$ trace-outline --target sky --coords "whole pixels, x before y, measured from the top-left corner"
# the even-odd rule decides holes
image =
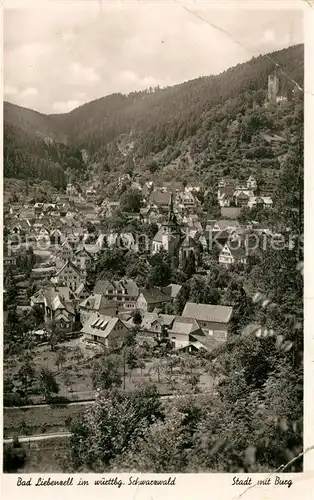
[[[159,2],[145,0],[69,1],[42,1],[27,8],[5,8],[3,18],[4,27],[3,84],[4,100],[45,113],[56,113],[67,112],[91,100],[116,92],[126,93],[158,85],[162,87],[175,84],[205,75],[217,74],[234,65],[249,60],[252,56],[271,52],[303,41],[303,11],[295,9],[283,10],[251,10],[233,7],[235,2],[216,8],[208,2],[195,1],[185,2],[159,0]]]

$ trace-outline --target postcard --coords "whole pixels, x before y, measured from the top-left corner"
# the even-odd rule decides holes
[[[3,176],[2,181],[3,341],[2,482],[3,498],[43,499],[87,497],[147,500],[167,497],[180,499],[310,498],[314,487],[313,320],[312,228],[314,79],[313,56],[314,4],[306,1],[117,1],[53,1],[3,2]]]

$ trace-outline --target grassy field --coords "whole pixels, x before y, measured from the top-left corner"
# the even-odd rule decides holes
[[[92,384],[92,369],[95,355],[98,350],[94,351],[87,348],[82,339],[74,339],[58,346],[65,356],[61,367],[57,365],[58,351],[51,351],[50,346],[41,346],[35,351],[33,359],[36,368],[45,367],[53,372],[60,388],[58,396],[64,398],[66,404],[31,408],[4,408],[4,437],[10,437],[17,435],[29,435],[62,432],[66,429],[66,421],[85,409],[85,405],[67,405],[66,401],[78,401],[91,400],[95,398],[95,391]],[[170,394],[179,392],[186,393],[191,391],[191,387],[186,377],[181,372],[179,367],[174,368],[171,376],[161,368],[158,373],[157,364],[165,363],[165,359],[152,358],[146,360],[142,368],[136,368],[130,371],[126,368],[125,377],[121,368],[122,386],[127,390],[134,390],[138,383],[145,381],[154,383],[161,395]],[[212,379],[201,367],[193,368],[193,373],[197,373],[199,377],[198,390],[201,392],[210,390],[212,386]],[[15,357],[6,362],[5,370],[6,376],[14,378],[22,364],[23,360]],[[39,395],[35,395],[30,398],[30,403],[36,404],[44,402],[43,397]]]

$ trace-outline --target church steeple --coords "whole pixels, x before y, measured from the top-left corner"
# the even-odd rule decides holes
[[[165,226],[168,233],[175,234],[180,233],[179,225],[175,214],[174,211],[173,195],[171,192],[168,207],[168,213],[167,222]]]

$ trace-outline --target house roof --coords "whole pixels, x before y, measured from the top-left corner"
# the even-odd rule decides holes
[[[162,236],[164,233],[164,229],[161,227],[155,235],[153,239],[153,242],[156,242],[161,243],[162,241]]]
[[[103,296],[99,294],[92,294],[86,299],[81,303],[79,307],[84,308],[91,310],[100,312],[100,313],[108,309],[113,307],[117,308],[117,303],[115,302],[110,302]]]
[[[82,253],[84,254],[84,251],[87,255],[87,256],[91,258],[92,259],[94,259],[94,256],[92,255],[91,254],[86,248],[86,245],[84,248],[84,246],[80,248],[79,248],[75,251],[75,255],[77,256]]]
[[[169,329],[169,334],[173,333],[180,334],[190,335],[193,332],[200,332],[201,330],[196,320],[192,318],[178,317],[176,317],[170,330]]]
[[[81,331],[84,334],[97,335],[98,337],[107,338],[110,334],[118,322],[125,324],[117,317],[108,316],[104,315],[100,315],[96,314],[92,314],[83,327]]]
[[[38,291],[34,294],[32,298],[33,302],[38,303],[45,302],[46,306],[47,306],[54,311],[56,311],[59,309],[65,309],[72,314],[74,314],[74,308],[71,302],[70,294],[70,290],[66,287],[58,287],[57,289],[53,287],[43,288]]]
[[[158,313],[154,312],[150,312],[145,314],[142,319],[141,328],[150,328],[153,322],[157,320],[159,317]]]
[[[219,340],[218,340],[212,336],[208,337],[209,336],[202,336],[197,334],[191,333],[192,338],[190,342],[193,346],[197,348],[197,349],[204,348],[208,351],[210,351],[221,345],[223,341]],[[195,339],[195,343],[192,339]]]
[[[170,296],[171,298],[175,298],[180,291],[182,287],[182,285],[176,284],[170,284],[167,286],[162,288],[163,292]]]
[[[230,228],[239,228],[240,226],[240,224],[238,220],[223,220],[225,219],[216,221],[216,224],[219,225],[220,229],[222,230],[226,230]]]
[[[59,269],[55,275],[56,276],[58,276],[65,268],[69,266],[81,276],[82,274],[80,269],[69,260],[67,260],[63,266]]]
[[[191,247],[195,248],[197,246],[196,242],[192,236],[191,235],[187,235],[184,239],[182,243],[181,242],[181,247],[185,248],[189,248]]]
[[[75,291],[75,295],[79,295],[81,293],[85,290],[89,292],[90,293],[89,287],[85,284],[87,283],[82,282]]]
[[[161,314],[160,313],[158,320],[159,318],[159,322],[164,326],[171,326],[175,319],[175,315]]]
[[[161,289],[156,288],[152,288],[148,290],[143,288],[140,292],[144,297],[148,305],[149,304],[153,304],[163,302],[168,302],[170,299],[169,295],[165,294]]]
[[[149,199],[151,203],[155,203],[157,205],[169,205],[171,198],[171,193],[167,192],[155,191],[154,190],[151,194]]]
[[[120,280],[100,280],[95,283],[94,289],[94,293],[101,294],[105,294],[109,289],[118,290],[125,290],[125,296],[136,298],[139,294],[139,288],[135,281],[131,279],[122,279]]]
[[[203,304],[199,304],[191,302],[187,302],[185,306],[183,311],[182,316],[188,318],[193,318],[197,320],[206,321],[225,324],[229,322],[232,314],[232,307],[217,305]]]
[[[92,257],[96,256],[94,255],[98,253],[99,253],[100,249],[98,245],[94,244],[85,244],[84,247],[87,253]]]

